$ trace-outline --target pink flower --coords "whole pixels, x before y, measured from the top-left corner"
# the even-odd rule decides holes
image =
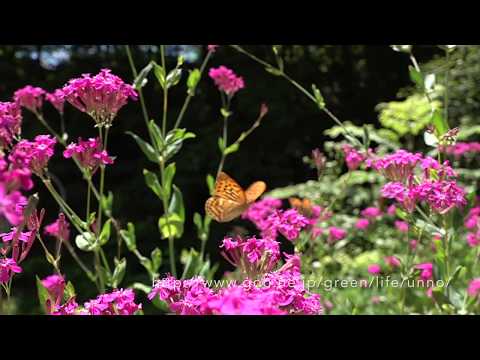
[[[397,220],[394,224],[398,231],[405,233],[407,233],[409,229],[409,226],[407,222]]]
[[[56,238],[61,241],[68,241],[70,236],[70,226],[68,222],[66,221],[64,213],[60,213],[58,219],[54,222],[46,226],[45,225],[44,232],[45,234]]]
[[[18,232],[17,228],[16,227],[12,227],[10,232],[6,233],[2,233],[0,234],[0,238],[2,238],[3,242],[9,242],[13,240],[16,236],[18,236],[17,238],[18,240],[26,243],[29,242],[32,235],[31,231],[23,232]],[[34,234],[33,234],[34,237],[36,235]]]
[[[8,282],[13,274],[11,273],[21,273],[23,269],[19,266],[18,266],[15,260],[11,258],[3,258],[1,259],[0,260],[0,283],[4,283]]]
[[[64,98],[71,104],[79,110],[86,113],[92,117],[99,126],[103,126],[110,127],[119,110],[127,103],[128,99],[136,100],[138,96],[136,92],[132,86],[125,83],[122,79],[115,75],[111,74],[111,70],[107,69],[102,69],[99,74],[92,77],[90,74],[83,74],[82,78],[78,78],[70,80],[67,85],[63,87]]]
[[[477,279],[473,279],[469,284],[468,290],[467,291],[469,296],[474,297],[475,297],[479,296],[480,292],[480,278],[475,278]]]
[[[368,266],[368,272],[373,275],[377,275],[381,273],[381,266],[378,264],[372,264]]]
[[[356,170],[360,165],[366,158],[366,156],[360,153],[354,148],[347,144],[342,146],[343,151],[345,155],[345,160],[347,164],[348,169],[351,170]]]
[[[43,98],[46,92],[42,89],[38,87],[33,87],[30,85],[28,85],[23,88],[18,90],[14,94],[14,101],[21,106],[26,108],[34,113],[38,113],[40,111],[43,104]]]
[[[105,150],[102,150],[102,144],[99,138],[90,138],[84,142],[80,137],[77,144],[73,143],[69,144],[63,154],[65,158],[69,158],[73,157],[80,163],[82,167],[89,170],[91,174],[95,173],[99,166],[102,165],[113,164],[114,160],[109,156]]]
[[[409,244],[411,250],[414,251],[415,251],[418,245],[418,241],[414,239],[410,241]]]
[[[242,219],[246,219],[254,223],[257,228],[261,231],[266,230],[271,224],[267,219],[278,209],[282,206],[282,202],[278,199],[269,198],[265,198],[252,204],[242,215]]]
[[[40,281],[42,282],[43,287],[45,287],[48,292],[50,296],[56,303],[60,302],[64,292],[65,286],[65,281],[63,277],[59,275],[51,275]]]
[[[415,268],[421,270],[420,278],[423,280],[430,280],[433,276],[433,264],[431,263],[423,263],[415,266]]]
[[[65,98],[62,89],[57,89],[52,93],[47,93],[46,96],[46,100],[50,102],[56,109],[60,114],[64,114],[64,108]]]
[[[208,51],[212,53],[216,51],[216,49],[220,46],[218,45],[207,45],[207,47]]]
[[[215,84],[219,89],[221,91],[225,92],[229,97],[233,96],[236,92],[244,87],[244,83],[243,78],[236,75],[232,70],[225,67],[226,66],[221,66],[218,68],[211,68],[209,72],[209,76],[214,80]]]
[[[12,144],[14,137],[19,136],[21,132],[22,117],[20,107],[17,103],[11,102],[0,102],[0,148],[4,148]]]
[[[391,181],[398,182],[406,182],[409,177],[413,174],[414,169],[418,162],[422,160],[422,156],[420,153],[414,154],[401,149],[390,155],[377,159],[371,159],[367,160],[367,166],[370,166],[381,173]]]
[[[9,157],[9,159],[15,167],[24,168],[29,168],[34,173],[42,177],[44,170],[47,166],[49,160],[54,153],[54,147],[56,143],[56,139],[51,137],[50,135],[39,135],[35,137],[34,141],[22,140],[15,145]]]
[[[253,278],[261,274],[271,271],[280,259],[280,252],[279,243],[276,241],[268,238],[262,239],[256,239],[255,236],[247,239],[245,239],[238,237],[234,240],[231,238],[225,238],[220,248],[224,248],[226,250],[221,251],[221,255],[234,266],[239,268],[244,273],[248,274],[249,277]]]
[[[55,306],[54,309],[55,309],[50,315],[60,316],[75,315],[85,315],[87,314],[79,310],[79,306],[75,300],[75,298],[71,298],[64,304],[60,306]]]
[[[310,221],[304,216],[299,213],[296,209],[280,210],[273,210],[267,218],[262,220],[257,223],[257,227],[261,230],[262,237],[276,239],[279,233],[286,237],[289,241],[295,241],[298,237],[301,230],[309,225]]]
[[[10,224],[15,226],[20,224],[23,219],[23,215],[21,210],[19,209],[17,205],[26,203],[26,197],[22,195],[19,191],[8,192],[7,189],[3,183],[0,183],[0,215],[4,216]]]
[[[369,220],[367,219],[360,219],[356,222],[355,227],[360,230],[364,230],[368,228],[369,224]]]
[[[87,312],[91,315],[133,315],[142,308],[142,305],[134,302],[135,295],[132,289],[127,289],[125,290],[121,289],[119,290],[115,290],[110,293],[106,293],[98,296],[96,299],[88,301],[84,305]]]
[[[396,214],[396,206],[393,204],[389,206],[387,210],[387,214],[391,216],[395,216]]]
[[[381,210],[379,208],[373,207],[368,207],[361,212],[361,214],[363,217],[372,218],[380,217],[382,214]]]
[[[346,237],[347,233],[345,230],[337,227],[330,227],[329,229],[329,233],[328,242],[331,244],[335,242],[343,239]]]
[[[393,256],[386,256],[384,260],[387,265],[392,268],[396,268],[401,266],[401,262],[400,261],[397,257]]]

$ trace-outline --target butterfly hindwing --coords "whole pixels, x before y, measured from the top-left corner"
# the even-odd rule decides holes
[[[252,203],[257,199],[264,193],[266,189],[266,185],[265,182],[261,181],[257,181],[250,185],[245,192],[246,201],[248,204]]]
[[[230,200],[221,198],[217,196],[214,196],[209,198],[206,202],[205,207],[206,213],[211,217],[218,222],[226,222],[230,221],[239,216],[245,211],[248,205],[246,204],[240,205],[237,203]]]

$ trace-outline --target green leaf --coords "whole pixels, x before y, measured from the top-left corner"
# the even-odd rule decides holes
[[[84,232],[84,233],[77,235],[75,239],[76,246],[80,249],[88,252],[92,251],[97,247],[94,236],[92,233],[88,232]]]
[[[111,219],[108,219],[104,224],[101,232],[99,238],[99,242],[100,246],[102,246],[106,244],[109,241],[111,233]]]
[[[179,238],[183,231],[183,222],[179,214],[174,213],[170,213],[168,216],[164,215],[159,218],[158,225],[160,233],[163,239],[167,239],[171,236],[174,238]]]
[[[224,152],[224,155],[227,155],[235,152],[238,151],[239,147],[240,147],[238,143],[233,143],[233,144],[227,147]]]
[[[113,202],[113,194],[110,190],[108,193],[108,196],[103,195],[102,198],[102,207],[105,211],[107,215],[111,215],[112,214]]]
[[[199,69],[195,69],[190,71],[189,76],[187,80],[188,94],[192,96],[194,96],[195,92],[195,90],[201,77],[201,73]]]
[[[424,79],[422,74],[412,66],[410,64],[409,68],[409,72],[410,78],[419,88],[423,89],[424,87]]]
[[[173,189],[174,189],[172,198],[169,207],[169,212],[175,213],[179,214],[182,221],[186,220],[185,219],[185,211],[184,207],[183,196],[179,188],[175,185],[173,185]]]
[[[223,154],[225,150],[225,146],[224,141],[222,137],[218,138],[218,146],[219,148],[221,153]]]
[[[49,294],[47,290],[43,285],[39,277],[37,276],[36,275],[37,294],[39,302],[42,307],[43,311],[46,312],[45,310],[46,303],[50,298]]]
[[[434,126],[439,136],[441,136],[445,134],[449,129],[448,123],[447,122],[444,117],[443,117],[440,109],[436,109],[433,114],[432,117],[431,122]]]
[[[115,258],[114,260],[115,262],[115,267],[111,280],[112,286],[113,288],[117,288],[118,286],[122,281],[125,275],[126,269],[126,265],[127,263],[125,258],[121,259],[120,261]]]
[[[147,170],[148,169],[144,169],[143,172],[146,184],[160,199],[163,199],[163,192],[162,187],[160,183],[156,174]]]
[[[132,132],[128,131],[126,133],[132,136],[140,148],[149,160],[155,163],[158,163],[159,158],[156,153],[156,152],[153,147],[138,136]]]
[[[164,184],[165,195],[168,201],[170,198],[171,191],[173,179],[175,175],[176,171],[176,164],[173,162],[168,165],[165,169],[164,178],[165,176],[165,186]]]
[[[312,84],[312,88],[317,104],[318,105],[320,109],[324,109],[326,105],[323,97],[320,91],[315,84]]]
[[[161,66],[155,63],[154,64],[154,73],[160,85],[164,90],[165,88],[166,83],[165,76],[165,69]]]
[[[181,78],[182,72],[182,70],[178,68],[174,68],[176,69],[171,70],[167,76],[166,80],[166,84],[167,88],[169,88],[178,84]]]
[[[399,52],[410,53],[412,48],[412,45],[391,45],[392,49],[395,51]]]
[[[129,222],[127,225],[128,230],[124,230],[124,229],[120,230],[120,234],[122,238],[125,242],[129,250],[132,251],[136,250],[136,243],[135,228],[133,223]]]
[[[162,263],[162,253],[160,249],[159,248],[155,248],[151,253],[152,268],[153,272],[157,272],[159,269]]]
[[[76,296],[75,288],[74,288],[73,284],[69,281],[66,285],[64,291],[64,297],[63,295],[64,301],[67,301],[72,298]]]
[[[232,112],[231,112],[224,108],[221,108],[220,111],[222,116],[226,119],[232,115]]]
[[[184,129],[174,129],[167,134],[165,140],[166,144],[166,148],[164,151],[164,156],[166,160],[167,160],[174,156],[181,149],[184,140],[191,138],[195,138],[196,136],[194,133],[188,132]]]
[[[138,282],[136,282],[129,286],[129,288],[133,288],[135,290],[143,291],[144,293],[148,295],[151,291],[151,287],[142,283]]]
[[[209,191],[210,194],[213,195],[215,188],[215,178],[210,174],[208,174],[206,178],[206,181]]]
[[[280,70],[272,67],[266,67],[265,70],[270,73],[274,75],[275,76],[282,76],[283,74],[284,73]]]
[[[133,87],[137,90],[138,90],[145,86],[148,82],[147,77],[153,67],[153,63],[149,62],[140,72],[137,76],[134,81]]]
[[[156,147],[160,152],[164,149],[165,143],[160,129],[153,119],[152,118],[148,124],[150,133],[154,141],[155,141]]]

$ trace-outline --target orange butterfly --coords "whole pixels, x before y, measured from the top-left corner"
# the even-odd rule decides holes
[[[229,222],[242,214],[249,206],[252,203],[263,194],[266,189],[266,184],[262,181],[257,181],[252,184],[244,191],[242,187],[234,180],[224,172],[220,172],[220,173],[216,180],[214,194],[206,201],[205,206],[206,213],[211,217],[218,222]]]
[[[291,207],[296,209],[303,215],[308,216],[306,217],[311,217],[312,213],[312,208],[313,204],[309,199],[305,198],[302,200],[298,198],[293,197],[288,199]]]

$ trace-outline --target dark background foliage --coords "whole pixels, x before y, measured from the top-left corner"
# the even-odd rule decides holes
[[[306,181],[316,175],[303,164],[302,158],[324,142],[323,131],[334,124],[304,96],[284,80],[273,76],[248,58],[225,46],[218,49],[208,66],[226,65],[244,78],[246,86],[234,99],[232,107],[234,114],[230,121],[229,139],[233,140],[255,120],[262,102],[268,104],[269,112],[258,129],[243,143],[239,151],[227,159],[225,170],[245,186],[257,179],[265,179],[270,189]],[[357,124],[377,122],[375,107],[379,102],[394,100],[399,89],[409,85],[408,56],[394,52],[389,46],[338,46],[296,45],[283,47],[287,73],[308,89],[313,82],[321,89],[329,107],[339,118]],[[142,170],[152,168],[130,136],[124,133],[129,130],[148,138],[139,103],[131,102],[121,110],[111,130],[109,153],[117,157],[115,165],[108,168],[105,187],[114,193],[114,216],[124,224],[130,221],[136,224],[138,245],[142,252],[149,253],[156,245],[163,250],[164,258],[163,272],[168,271],[167,242],[160,239],[156,223],[163,210],[160,201],[145,185]],[[133,81],[124,46],[85,46],[0,46],[0,101],[10,101],[15,90],[29,84],[51,91],[62,86],[70,79],[85,73],[96,74],[101,68],[108,68],[129,83]],[[217,140],[221,133],[220,97],[211,80],[204,76],[181,126],[198,135],[195,139],[187,141],[176,159],[177,167],[175,183],[183,190],[187,220],[183,238],[176,241],[177,259],[181,248],[200,247],[192,221],[194,211],[204,213],[203,207],[208,194],[205,178],[208,173],[214,174],[219,163]],[[41,277],[47,276],[51,270],[43,257],[40,247],[36,245],[28,260],[23,263],[25,274],[16,277],[14,288],[21,312],[34,312],[37,305],[32,274],[37,273]],[[67,201],[82,214],[86,193],[85,185],[73,162],[63,158],[59,145],[49,168],[63,184]],[[67,104],[65,116],[70,141],[96,135],[92,119]],[[65,252],[63,264],[67,275],[85,299],[96,295],[92,285]],[[150,118],[160,120],[162,108],[162,96],[153,75],[144,90]],[[217,247],[224,234],[233,226],[214,223],[212,228],[207,250],[214,262],[221,261],[219,274],[229,267],[219,258]],[[194,46],[170,46],[169,68],[175,65],[177,51],[184,51],[193,57],[193,63],[185,63],[187,68],[198,67],[206,47]],[[137,69],[145,66],[150,59],[160,60],[156,46],[133,46],[133,54]],[[186,86],[183,82],[171,91],[168,118],[175,119],[186,95]],[[54,221],[59,209],[39,183],[34,190],[39,192],[41,199],[40,206],[46,209],[46,223]],[[134,281],[149,281],[136,259],[126,254],[128,260],[126,286]],[[24,110],[23,137],[30,138],[45,131],[32,114]],[[274,63],[270,46],[245,46],[258,56]],[[59,129],[59,115],[50,104],[44,104],[45,119],[53,126]],[[433,47],[419,48],[416,56],[422,61],[430,59],[434,52]],[[112,240],[110,250],[113,254],[116,246]]]

